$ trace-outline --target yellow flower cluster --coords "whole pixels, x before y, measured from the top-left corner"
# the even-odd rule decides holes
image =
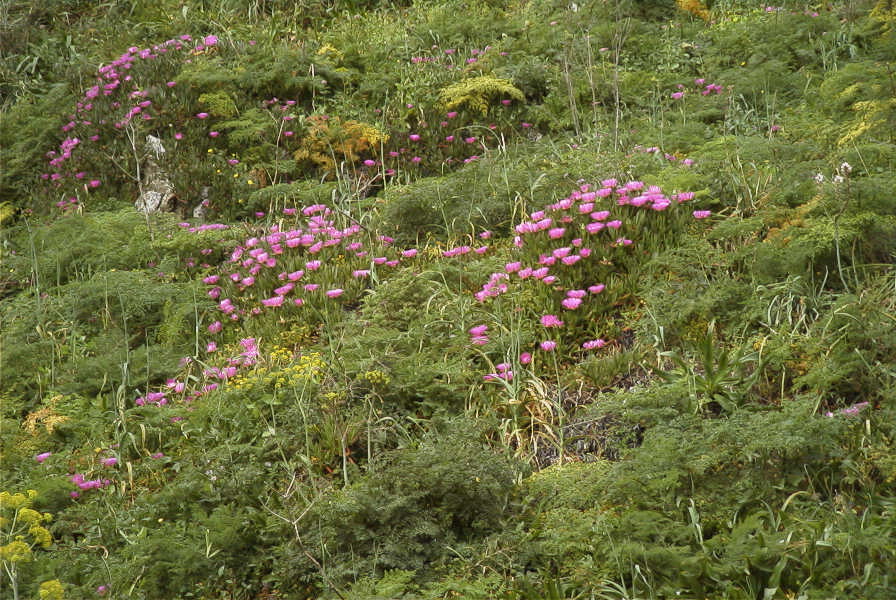
[[[374,386],[383,385],[388,385],[391,380],[387,374],[379,370],[371,370],[364,373],[361,377]]]
[[[39,600],[63,600],[65,594],[63,585],[58,579],[54,579],[41,583],[39,589]]]
[[[299,387],[317,381],[326,368],[326,364],[319,353],[301,354],[296,361],[285,366],[280,366],[293,359],[292,352],[282,347],[275,347],[266,361],[269,366],[263,365],[256,368],[254,372],[244,375],[238,375],[228,380],[228,387],[245,391],[253,389],[271,387],[275,389]]]
[[[41,524],[52,520],[52,515],[35,510],[30,507],[37,496],[37,492],[29,489],[25,494],[19,493],[12,494],[6,491],[0,492],[0,510],[7,513],[12,513],[12,517],[3,516],[0,520],[0,534],[7,539],[13,538],[12,541],[0,547],[0,560],[6,563],[28,562],[32,557],[32,547],[38,545],[47,549],[52,543],[51,533]],[[26,540],[24,532],[32,539],[30,545]]]
[[[11,510],[16,511],[22,508],[30,507],[33,501],[37,496],[37,492],[34,490],[29,490],[24,494],[20,493],[12,494],[6,491],[0,492],[0,510]]]

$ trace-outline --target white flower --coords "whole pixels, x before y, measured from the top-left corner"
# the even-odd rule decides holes
[[[819,173],[817,173],[814,177],[815,182],[820,184],[824,182],[825,178],[823,174]]]

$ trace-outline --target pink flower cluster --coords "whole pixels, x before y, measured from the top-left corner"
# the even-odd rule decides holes
[[[65,168],[73,159],[76,148],[86,143],[97,143],[101,138],[101,126],[111,124],[114,130],[120,130],[136,119],[148,121],[153,119],[153,101],[148,98],[150,92],[139,85],[137,69],[140,62],[154,60],[167,53],[185,50],[198,51],[217,44],[216,36],[208,36],[195,46],[190,35],[183,35],[146,48],[131,47],[119,57],[98,69],[94,85],[85,91],[81,100],[76,103],[75,110],[60,130],[68,136],[60,143],[58,151],[47,152],[48,164],[54,172],[42,174],[41,178],[52,182],[57,188],[67,179],[85,191],[101,186],[100,179],[89,179],[84,171]],[[90,115],[100,106],[116,111],[119,116],[111,121],[101,117],[94,118]],[[173,87],[177,82],[168,82],[166,87]]]

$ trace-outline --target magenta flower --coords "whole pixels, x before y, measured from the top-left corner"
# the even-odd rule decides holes
[[[548,234],[551,239],[557,239],[561,237],[565,234],[565,228],[553,228],[548,231]]]
[[[542,326],[550,328],[552,327],[556,328],[564,325],[563,321],[559,319],[556,315],[550,314],[546,314],[541,317],[540,321]]]
[[[703,219],[707,218],[711,215],[711,211],[707,210],[697,210],[692,213],[694,218],[697,219]]]
[[[211,46],[215,45],[219,41],[217,37],[213,35],[210,35],[203,38],[203,43],[207,46]]]
[[[551,340],[548,340],[540,342],[539,346],[543,351],[550,352],[556,349],[557,343]]]
[[[409,140],[415,142],[420,140],[421,138],[422,137],[418,134],[410,134],[409,136]]]
[[[671,94],[671,98],[676,100],[680,99],[684,96],[684,92],[676,92]]]
[[[376,160],[367,159],[363,161],[363,164],[368,167],[372,167],[376,166]]]
[[[201,119],[205,119],[209,117],[209,114],[205,112],[201,112],[196,114],[196,118]]]
[[[284,296],[275,296],[270,298],[264,299],[260,302],[266,307],[278,307],[282,305],[284,301]]]
[[[602,339],[598,339],[594,340],[587,341],[582,344],[582,348],[586,350],[598,349],[604,347],[607,343]]]
[[[566,296],[572,298],[580,298],[578,299],[584,298],[588,293],[584,290],[568,290]]]
[[[305,291],[307,291],[311,292],[315,291],[319,288],[319,284],[305,284],[304,287]]]
[[[213,353],[213,352],[217,351],[217,346],[216,342],[212,341],[207,343],[206,351],[209,353]]]
[[[469,334],[474,337],[477,337],[485,335],[488,329],[488,325],[480,325],[470,328],[468,331]]]
[[[580,306],[582,302],[581,298],[568,297],[561,301],[561,305],[568,310],[575,310]]]
[[[340,296],[344,293],[344,290],[339,288],[335,288],[327,291],[325,295],[329,298],[336,298]]]
[[[405,258],[411,258],[417,255],[418,251],[417,249],[409,249],[401,252],[401,256]]]
[[[208,331],[211,333],[217,333],[221,331],[223,327],[221,322],[219,321],[215,321],[208,326]]]
[[[42,463],[49,458],[52,454],[52,452],[45,452],[43,453],[37,454],[35,457],[36,462],[41,463]]]
[[[106,457],[108,458],[104,458],[100,461],[103,466],[110,467],[114,466],[118,463],[118,459],[114,457]]]
[[[215,138],[219,136],[221,134],[217,131],[212,131],[208,133],[209,137]]]
[[[183,134],[179,132],[176,132],[174,135],[174,139],[176,140],[180,140],[183,139]]]
[[[598,294],[602,292],[605,288],[605,284],[598,284],[590,286],[589,285],[588,291],[592,294]]]
[[[96,180],[91,180],[88,185],[92,188],[96,188],[100,186],[102,181],[94,179]]]

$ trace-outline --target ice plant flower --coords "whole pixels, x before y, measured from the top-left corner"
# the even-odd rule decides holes
[[[489,340],[487,333],[488,327],[485,325],[480,325],[470,328],[468,331],[471,337],[471,343],[475,345],[485,345]]]
[[[707,210],[697,210],[692,213],[694,218],[697,219],[703,219],[707,218],[711,215],[711,211]]]
[[[114,457],[106,457],[108,458],[104,458],[100,461],[103,466],[110,467],[114,466],[118,463],[118,459]]]
[[[275,296],[270,298],[264,299],[260,302],[266,307],[278,307],[282,305],[284,301],[284,296]]]
[[[554,328],[561,327],[564,325],[563,321],[559,319],[556,315],[550,314],[546,314],[541,317],[540,321],[542,326],[550,328],[552,327]]]
[[[208,331],[211,333],[217,333],[221,331],[223,327],[221,322],[219,321],[215,321],[208,326]]]
[[[551,340],[548,340],[540,342],[539,346],[543,351],[550,352],[556,349],[557,343]]]
[[[42,463],[49,458],[52,454],[52,452],[45,452],[43,453],[37,454],[35,457],[36,462],[41,463]]]
[[[336,298],[340,296],[344,293],[344,290],[339,288],[335,288],[327,291],[325,295],[329,298]]]
[[[607,343],[602,339],[593,340],[587,341],[582,344],[582,348],[586,350],[590,350],[604,347]]]
[[[561,305],[568,310],[574,310],[578,308],[582,302],[582,298],[568,297],[561,301]]]

